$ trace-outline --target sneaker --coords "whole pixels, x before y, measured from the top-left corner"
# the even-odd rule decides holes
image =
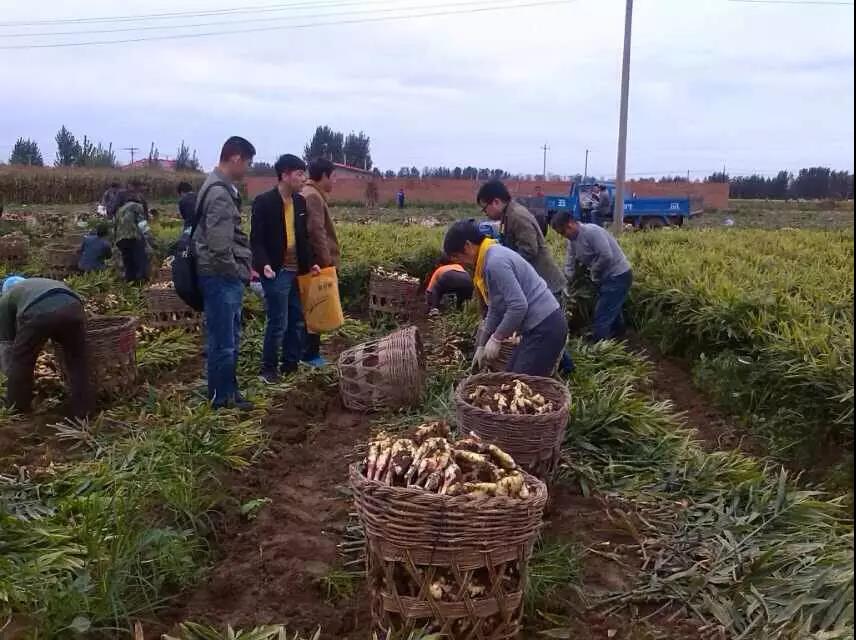
[[[237,409],[242,412],[249,412],[255,410],[255,405],[250,401],[239,394],[231,404],[231,406]]]
[[[304,364],[312,368],[322,368],[327,367],[328,363],[322,356],[318,355],[310,359],[303,360],[303,364]]]
[[[281,383],[281,378],[279,374],[276,370],[262,370],[259,375],[259,380],[265,384],[271,385],[275,385]]]

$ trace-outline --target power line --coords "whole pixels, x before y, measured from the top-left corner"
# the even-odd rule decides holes
[[[2,38],[17,38],[84,35],[159,30],[186,29],[204,27],[259,23],[260,22],[269,23],[275,21],[289,21],[332,17],[372,15],[402,11],[420,10],[424,8],[435,9],[468,6],[495,5],[495,0],[470,0],[465,2],[448,2],[436,5],[420,6],[401,6],[382,9],[371,9],[363,11],[348,11],[332,13],[320,13],[297,16],[250,18],[224,21],[167,25],[148,25],[116,28],[69,31],[3,34]],[[359,0],[344,2],[339,6],[352,5],[363,5],[367,3]]]
[[[308,7],[334,7],[342,3],[337,0],[325,3],[302,0],[298,2],[284,2],[262,5],[253,5],[236,8],[185,11],[115,16],[107,16],[80,18],[62,18],[28,21],[8,21],[0,22],[0,27],[11,27],[103,23],[127,22],[189,18],[250,13],[260,13],[270,11],[278,11]],[[383,0],[366,0],[365,4],[376,2]],[[352,1],[346,4],[354,4]]]
[[[578,0],[538,0],[519,4],[484,7],[453,11],[437,11],[398,16],[377,17],[286,25],[260,27],[232,30],[224,30],[183,34],[175,34],[111,40],[101,40],[58,43],[14,45],[0,45],[0,50],[17,50],[61,48],[118,44],[211,37],[221,35],[233,35],[284,30],[293,30],[329,26],[349,25],[386,22],[422,18],[482,13],[546,6],[570,4]]]

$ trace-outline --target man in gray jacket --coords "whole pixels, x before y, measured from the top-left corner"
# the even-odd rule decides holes
[[[228,139],[223,146],[218,166],[210,173],[200,189],[197,204],[199,219],[193,239],[193,246],[200,288],[203,295],[207,345],[208,397],[215,408],[234,407],[244,410],[252,409],[252,405],[241,396],[237,388],[236,372],[239,349],[243,292],[250,280],[251,268],[251,253],[248,237],[241,228],[241,198],[236,184],[244,178],[255,154],[254,146],[243,138],[235,136]]]
[[[623,306],[632,285],[633,275],[630,264],[616,240],[608,231],[597,225],[580,223],[567,212],[559,212],[553,218],[552,225],[557,232],[568,239],[567,247],[565,273],[569,281],[573,281],[578,262],[588,268],[593,282],[598,290],[592,333],[593,339],[597,341],[620,337],[624,332]]]

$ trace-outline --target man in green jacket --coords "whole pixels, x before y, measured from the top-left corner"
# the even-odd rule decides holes
[[[86,317],[83,305],[77,294],[61,282],[42,278],[25,279],[19,276],[9,276],[3,283],[0,299],[0,368],[8,376],[6,405],[23,413],[31,410],[35,364],[38,356],[49,339],[61,347],[70,384],[70,414],[75,417],[84,418],[91,409],[88,357],[86,347]]]
[[[549,289],[559,301],[567,283],[564,275],[551,256],[539,224],[533,215],[525,207],[513,201],[507,188],[499,179],[484,183],[478,193],[477,201],[484,214],[492,220],[500,222],[500,240],[502,244],[521,255],[546,282]]]
[[[125,191],[120,197],[120,205],[116,213],[114,231],[116,244],[121,253],[124,269],[124,278],[126,282],[145,282],[148,278],[149,266],[148,249],[151,239],[151,234],[148,222],[148,217],[145,205],[137,197]]]

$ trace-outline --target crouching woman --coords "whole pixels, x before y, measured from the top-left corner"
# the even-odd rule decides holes
[[[479,336],[475,359],[477,365],[482,366],[500,355],[502,342],[516,333],[521,339],[507,366],[507,372],[547,377],[552,374],[564,349],[567,337],[567,324],[559,304],[543,280],[529,263],[517,253],[484,236],[474,221],[462,220],[453,224],[447,232],[444,242],[444,252],[451,260],[474,270],[473,283],[488,307],[483,330]]]

